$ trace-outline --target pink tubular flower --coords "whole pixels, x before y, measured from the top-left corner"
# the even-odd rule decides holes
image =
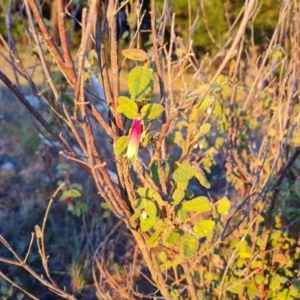
[[[138,157],[138,153],[141,135],[142,129],[142,122],[140,116],[138,116],[133,122],[130,135],[129,142],[127,150],[127,155],[126,155],[128,159],[137,159]]]

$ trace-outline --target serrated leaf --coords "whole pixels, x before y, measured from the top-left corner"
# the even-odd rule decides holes
[[[195,165],[194,167],[195,171],[195,176],[201,185],[206,188],[209,189],[211,186],[206,177],[204,173],[200,167]]]
[[[177,182],[176,184],[177,188],[178,188],[184,191],[187,189],[189,182],[190,181],[185,181],[183,182]]]
[[[146,210],[147,214],[150,218],[156,219],[158,216],[158,210],[156,205],[152,201],[148,200],[145,201],[144,209]]]
[[[155,192],[154,190],[150,188],[142,187],[143,188],[139,188],[138,187],[137,192],[142,198],[145,198],[152,199],[153,195]]]
[[[174,206],[178,205],[184,198],[185,196],[185,192],[182,190],[177,188],[177,190],[176,188],[172,195],[171,204]]]
[[[227,197],[223,197],[223,198],[219,200],[217,206],[217,210],[219,214],[224,214],[228,212],[231,206],[231,204]]]
[[[140,198],[136,200],[133,202],[133,207],[136,209],[143,209],[145,204],[145,199],[147,202],[147,199]]]
[[[120,156],[125,155],[126,153],[129,141],[129,138],[126,136],[121,136],[114,145],[114,154]]]
[[[127,58],[136,61],[143,61],[147,60],[147,54],[144,50],[140,49],[125,49],[120,52]],[[124,39],[123,35],[122,38]]]
[[[151,236],[148,240],[147,243],[148,247],[156,247],[158,245],[162,232],[162,230],[161,229],[157,229]]]
[[[175,182],[184,182],[188,181],[194,176],[195,172],[191,165],[188,163],[183,163],[174,171],[173,176],[173,178]]]
[[[127,97],[123,96],[120,96],[118,99],[119,104],[117,108],[117,110],[118,112],[123,114],[129,119],[133,120],[137,117],[138,111],[138,107],[136,103],[132,100]]]
[[[182,140],[182,136],[180,132],[174,132],[170,134],[166,137],[166,143],[169,145],[179,144]]]
[[[201,125],[199,131],[199,132],[203,134],[207,134],[210,130],[211,129],[211,125],[209,123],[205,123]]]
[[[213,230],[215,226],[215,221],[211,220],[201,220],[203,221],[199,221],[193,228],[195,233],[196,233],[199,238],[202,238],[208,236]]]
[[[187,212],[183,207],[183,203],[185,202],[181,203],[177,206],[176,213],[177,216],[181,222],[185,222],[185,221],[187,218]]]
[[[185,259],[189,259],[194,257],[197,252],[199,245],[198,239],[195,237],[191,235],[186,235],[182,237],[180,243],[180,255]]]
[[[204,196],[200,196],[188,201],[187,201],[183,203],[183,208],[187,211],[192,211],[200,213],[207,212],[211,211],[212,207],[210,202],[208,198]]]
[[[180,233],[176,232],[172,232],[166,239],[167,240],[165,240],[167,244],[171,245],[175,244],[179,241],[180,237]]]
[[[148,96],[151,94],[153,86],[153,70],[149,68],[145,67],[137,66],[131,70],[128,76],[128,88],[132,98],[136,100],[140,100]]]
[[[145,218],[140,218],[140,225],[141,231],[146,232],[150,230],[156,223],[156,219],[150,218],[151,217],[147,217],[144,219]]]
[[[140,113],[141,113],[141,118],[144,120],[152,120],[157,118],[160,116],[164,109],[162,105],[154,103],[150,104],[147,104],[143,106]]]

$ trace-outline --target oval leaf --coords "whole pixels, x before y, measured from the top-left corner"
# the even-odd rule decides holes
[[[144,105],[142,109],[141,110],[141,118],[144,120],[152,120],[157,118],[160,116],[164,109],[162,105],[154,103],[152,104],[148,104]]]
[[[200,167],[196,165],[194,166],[195,172],[195,176],[201,185],[206,188],[209,189],[211,186],[206,177],[204,173]]]
[[[208,123],[205,123],[201,125],[200,130],[199,128],[200,133],[205,134],[206,134],[210,131],[211,127],[212,126]]]
[[[150,218],[156,219],[157,217],[157,208],[155,204],[151,201],[149,200],[143,199],[144,203],[144,209],[146,210],[147,214]]]
[[[156,219],[150,218],[151,217],[146,217],[145,219],[141,217],[140,218],[140,225],[141,231],[146,232],[150,230],[156,223]]]
[[[158,245],[159,241],[160,238],[163,231],[160,229],[159,229],[155,231],[152,236],[148,239],[147,244],[150,248],[152,247],[156,247]]]
[[[200,102],[198,108],[199,106],[199,109],[204,111],[212,105],[213,105],[213,104],[215,100],[214,96],[208,96],[206,97]]]
[[[223,197],[223,198],[219,200],[217,206],[217,210],[219,214],[224,214],[228,213],[229,210],[231,206],[231,204],[227,197]]]
[[[171,204],[175,206],[179,204],[184,198],[185,196],[185,192],[182,190],[177,188],[177,190],[176,188],[172,195]]]
[[[187,201],[183,203],[183,208],[187,211],[192,211],[200,213],[207,212],[211,211],[212,207],[210,202],[208,198],[204,196],[200,196],[188,201]]]
[[[184,258],[186,259],[193,258],[197,252],[199,245],[198,239],[195,237],[191,235],[187,235],[183,236],[180,242],[180,255]]]
[[[178,232],[172,232],[166,239],[166,243],[170,245],[176,244],[179,241],[180,237],[180,233]]]
[[[200,239],[201,238],[205,237],[212,232],[215,226],[215,221],[211,220],[203,220],[199,222],[193,227],[194,231]]]
[[[170,133],[166,138],[166,143],[169,145],[179,144],[182,140],[182,136],[180,132],[172,132],[174,133]]]
[[[126,136],[121,136],[114,145],[114,154],[120,156],[125,155],[126,153],[129,141],[128,137]]]
[[[126,58],[137,61],[143,61],[147,60],[147,54],[144,50],[140,49],[125,49],[121,51],[121,52]]]
[[[154,190],[150,188],[142,187],[141,189],[140,187],[137,191],[137,192],[141,197],[145,198],[152,199],[153,195],[155,192]]]
[[[119,106],[117,107],[117,111],[120,113],[124,114],[128,119],[132,119],[132,120],[136,118],[138,113],[138,107],[136,103],[132,100],[126,97],[122,96],[120,96],[119,99]]]
[[[145,67],[142,67],[138,66],[131,70],[128,76],[128,86],[129,92],[131,95],[133,99],[138,100],[144,99],[146,97],[152,92],[153,84],[153,70],[149,68]]]
[[[188,163],[182,163],[175,171],[173,174],[173,178],[175,182],[185,182],[189,180],[194,176],[195,172],[191,165]]]

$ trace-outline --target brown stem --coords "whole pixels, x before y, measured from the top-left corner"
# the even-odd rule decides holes
[[[74,76],[75,77],[76,76],[74,68],[73,60],[71,54],[70,47],[67,35],[66,16],[64,11],[65,5],[65,0],[58,0],[57,6],[58,22],[58,27],[61,43],[64,59],[66,63],[66,67],[72,75],[72,77]]]
[[[110,46],[111,68],[112,72],[113,90],[113,107],[117,126],[121,133],[123,130],[123,124],[121,115],[117,112],[119,93],[120,93],[119,72],[119,64],[118,60],[119,60],[118,52],[117,29],[116,17],[117,17],[116,11],[118,6],[118,1],[110,0],[108,1],[107,14],[107,19],[109,27],[110,37]]]

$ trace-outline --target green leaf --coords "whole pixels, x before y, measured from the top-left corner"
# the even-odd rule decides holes
[[[187,211],[194,211],[200,213],[207,212],[211,211],[212,207],[210,202],[208,198],[204,196],[200,196],[193,199],[183,203],[183,208]]]
[[[176,214],[181,222],[185,222],[185,221],[187,218],[187,212],[183,207],[182,203],[180,203],[176,208]]]
[[[224,214],[228,213],[229,210],[231,206],[231,204],[227,197],[223,197],[223,198],[219,200],[217,206],[217,210],[219,214]]]
[[[188,163],[183,163],[174,171],[173,176],[173,178],[175,182],[184,182],[188,181],[194,176],[195,172],[191,165]]]
[[[126,153],[129,141],[129,140],[128,136],[121,136],[114,145],[114,154],[120,156],[125,155]]]
[[[184,181],[182,182],[177,182],[176,184],[177,188],[178,188],[185,191],[187,189],[189,182],[190,181]]]
[[[147,60],[147,54],[144,50],[140,49],[125,49],[120,52],[127,58],[136,61],[140,61],[142,62]],[[123,35],[122,38],[124,38]]]
[[[81,196],[81,192],[75,189],[71,189],[69,190],[65,190],[62,194],[59,200],[62,201],[63,201],[70,197],[73,198],[77,198]]]
[[[255,297],[257,293],[256,289],[256,285],[254,281],[249,281],[247,284],[247,294],[250,300],[251,299],[255,299]]]
[[[194,165],[195,172],[195,176],[201,185],[206,188],[209,189],[211,186],[206,177],[204,173],[200,167],[196,165]]]
[[[160,185],[160,180],[158,168],[158,164],[157,160],[154,160],[152,164],[151,163],[150,171],[150,175],[153,180],[154,180],[155,184]]]
[[[212,232],[215,226],[215,221],[211,220],[203,220],[199,222],[193,227],[194,231],[200,239],[207,236]]]
[[[88,212],[89,208],[88,210],[88,205],[86,203],[82,203],[81,205],[81,209],[82,213],[84,213]]]
[[[199,109],[204,111],[212,105],[213,105],[213,104],[215,100],[214,96],[209,96],[205,97],[199,104],[198,107]]]
[[[206,134],[210,131],[211,127],[211,125],[209,123],[205,123],[201,125],[199,131],[201,132],[199,133]]]
[[[261,284],[265,279],[266,278],[262,275],[259,274],[255,275],[255,281],[257,284]]]
[[[136,209],[143,209],[145,205],[145,201],[147,201],[147,199],[140,198],[136,200],[133,202],[133,207]]]
[[[152,120],[157,118],[160,116],[164,109],[162,105],[154,103],[150,104],[147,104],[142,107],[141,112],[141,118],[144,120]]]
[[[171,145],[178,144],[182,141],[182,136],[180,132],[172,132],[174,133],[170,133],[166,138],[166,141],[167,145]]]
[[[166,252],[162,251],[158,254],[158,256],[159,260],[164,263],[168,261],[168,258]]]
[[[127,118],[132,120],[136,118],[138,113],[138,107],[136,103],[132,100],[124,96],[120,96],[118,102],[119,100],[119,107],[118,105],[117,110],[119,113],[123,113]]]
[[[159,240],[161,236],[162,232],[162,230],[161,229],[157,229],[151,236],[147,242],[148,247],[155,247],[159,244]]]
[[[128,76],[128,88],[132,98],[136,100],[141,100],[148,96],[152,93],[153,83],[153,70],[149,68],[145,67],[137,66],[131,70]]]
[[[155,204],[151,201],[149,200],[143,199],[144,203],[144,209],[146,210],[147,214],[150,218],[156,219],[158,214],[157,208]]]
[[[164,202],[161,196],[158,192],[155,192],[153,195],[153,199],[156,200],[157,203],[161,206],[165,206],[166,203]]]
[[[154,190],[150,188],[142,187],[143,188],[139,188],[137,191],[138,194],[143,198],[145,198],[152,199],[153,195],[155,192]]]
[[[139,210],[135,212],[130,218],[131,221],[134,221],[138,219],[139,218],[140,218],[142,212],[140,211],[142,210]]]
[[[179,241],[180,237],[181,236],[179,232],[173,232],[165,239],[167,240],[165,240],[167,244],[171,245],[175,244]]]
[[[281,276],[277,274],[274,277],[273,275],[270,285],[270,289],[274,291],[274,290],[278,290],[281,286],[283,284],[287,282],[288,280],[288,278]]]
[[[186,190],[185,193],[185,198],[188,200],[192,199],[194,196],[194,192],[191,190]]]
[[[182,237],[180,243],[180,255],[185,259],[189,259],[194,257],[197,252],[199,245],[198,239],[195,237],[191,235],[186,235]]]
[[[141,231],[146,232],[150,230],[156,223],[156,219],[154,219],[149,217],[145,218],[145,219],[141,217],[140,220],[140,225]]]
[[[185,196],[185,192],[182,190],[177,188],[177,190],[176,188],[172,195],[171,204],[174,206],[178,205],[184,198]]]
[[[79,191],[82,191],[83,189],[82,185],[77,183],[74,183],[70,186],[73,186],[71,187]]]
[[[105,202],[101,202],[100,205],[100,207],[106,210],[110,208],[109,207],[107,203]]]
[[[237,282],[239,281],[235,280],[231,283],[231,285],[227,287],[227,291],[228,291],[234,294],[240,294],[241,291],[243,287],[243,281]]]
[[[300,282],[296,280],[294,280],[293,284],[290,289],[290,295],[296,298],[300,298]]]
[[[195,100],[201,96],[201,92],[200,92],[197,90],[192,90],[186,95],[185,100],[188,102],[190,102]]]

